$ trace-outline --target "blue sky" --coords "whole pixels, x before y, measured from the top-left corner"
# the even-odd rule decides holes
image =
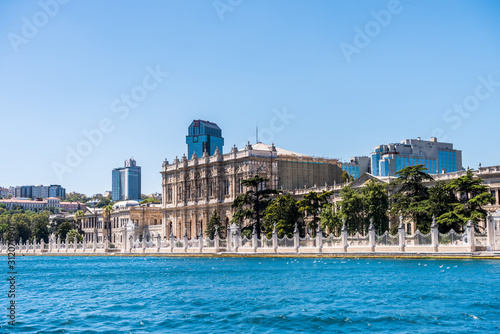
[[[255,125],[259,124],[261,141],[301,153],[347,160],[350,156],[369,155],[374,146],[416,137],[445,139],[463,152],[463,167],[500,165],[498,124],[500,120],[500,3],[496,1],[302,1],[291,0],[149,1],[64,1],[60,0],[22,1],[0,1],[0,109],[3,141],[0,186],[39,184],[62,184],[67,190],[93,194],[111,190],[111,170],[133,155],[143,171],[142,193],[161,191],[160,165],[165,158],[170,161],[186,152],[185,135],[193,118],[214,121],[223,129],[226,153],[234,143],[240,148],[248,141],[255,141]],[[69,158],[71,150],[82,153],[79,159]],[[91,143],[84,133],[93,134]]]

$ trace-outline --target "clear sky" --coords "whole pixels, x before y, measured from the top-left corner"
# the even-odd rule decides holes
[[[215,121],[222,129],[227,153],[234,143],[240,148],[248,141],[255,142],[255,125],[259,124],[261,141],[304,154],[347,160],[350,156],[369,155],[375,145],[398,142],[408,138],[437,136],[439,141],[451,142],[463,152],[463,167],[500,165],[500,1],[423,1],[244,0],[134,1],[60,0],[22,1],[0,1],[0,119],[2,139],[2,157],[0,167],[0,186],[61,184],[69,191],[83,192],[88,195],[111,190],[111,170],[133,156],[142,168],[142,193],[161,192],[160,166],[165,158],[171,161],[187,152],[185,141],[187,128],[193,119]]]

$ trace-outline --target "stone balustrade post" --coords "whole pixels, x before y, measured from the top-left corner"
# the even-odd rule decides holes
[[[343,219],[343,225],[341,231],[342,242],[343,248],[343,252],[347,252],[348,244],[348,239],[347,241],[348,235],[348,231],[345,223],[345,219]]]
[[[487,251],[494,251],[496,250],[495,239],[495,222],[490,212],[486,220],[487,241]]]
[[[376,232],[373,223],[373,218],[370,218],[370,223],[368,231],[369,242],[370,252],[375,252],[376,240]]]
[[[122,252],[127,252],[127,241],[128,243],[127,228],[125,224],[123,227],[122,237],[123,235]]]
[[[82,251],[85,252],[87,248],[86,236],[84,234],[83,240],[82,244],[83,242],[82,249],[83,247]]]
[[[201,228],[200,228],[199,241],[199,252],[202,253],[203,249],[203,233]]]
[[[258,237],[256,231],[256,227],[254,224],[252,234],[252,244],[253,252],[256,252],[258,247]]]
[[[42,253],[44,251],[45,243],[43,238],[41,238],[40,243],[40,253]]]
[[[173,251],[175,244],[175,238],[172,231],[171,230],[170,239],[170,248],[172,254],[173,252]]]
[[[215,252],[218,252],[219,250],[219,238],[218,227],[215,227],[214,241]]]
[[[129,253],[132,253],[133,247],[134,245],[133,236],[131,235],[128,240],[129,240],[128,245]]]
[[[439,233],[437,224],[435,220],[435,216],[434,215],[432,220],[431,227],[431,242],[434,253],[439,251]]]
[[[232,244],[231,250],[235,252],[238,252],[239,245],[239,241],[238,228],[236,224],[234,222],[230,227],[232,240],[233,246]]]
[[[319,222],[318,225],[316,237],[316,244],[318,252],[320,253],[322,252],[323,244],[323,232],[321,226],[321,222]]]
[[[188,243],[187,228],[184,229],[183,244],[184,248],[184,252],[187,252],[188,247]]]
[[[400,223],[398,228],[399,242],[399,247],[401,252],[404,252],[405,250],[405,230],[403,222],[403,218],[404,217],[400,216]]]
[[[106,253],[109,249],[109,241],[107,237],[104,237],[104,250]]]
[[[74,240],[74,252],[78,251],[77,250],[78,243],[77,238],[75,235]]]
[[[300,243],[300,236],[297,222],[295,223],[294,234],[294,246],[295,252],[297,252],[299,251]]]
[[[144,232],[142,238],[142,252],[145,253],[147,246],[146,236]]]
[[[51,253],[53,248],[53,237],[52,237],[50,238],[49,239],[49,247],[48,252]]]
[[[160,252],[161,244],[161,237],[159,233],[157,235],[157,252]]]
[[[57,251],[59,252],[61,248],[61,241],[60,236],[58,236],[57,240],[57,244],[56,248],[57,246]]]
[[[65,242],[65,252],[67,253],[69,250],[69,237],[70,236],[66,235]]]
[[[276,228],[276,223],[274,223],[273,226],[272,236],[272,240],[273,252],[277,253],[278,243],[278,234]]]
[[[467,224],[467,228],[466,230],[468,242],[469,250],[471,252],[475,251],[475,240],[474,242],[475,235],[474,226],[472,222],[472,220],[469,220]]]
[[[93,252],[96,252],[97,248],[97,234],[94,234],[93,241]]]

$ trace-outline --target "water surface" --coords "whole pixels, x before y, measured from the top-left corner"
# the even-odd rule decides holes
[[[0,332],[13,333],[292,333],[296,332],[311,333],[331,331],[338,333],[471,333],[500,332],[500,261],[478,260],[345,259],[265,258],[164,258],[142,257],[24,257],[17,258],[17,319],[15,328],[2,321]],[[8,301],[4,292],[2,302],[5,315]]]

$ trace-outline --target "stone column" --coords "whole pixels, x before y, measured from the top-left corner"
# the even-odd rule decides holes
[[[294,246],[295,252],[299,253],[298,252],[298,250],[300,246],[300,236],[297,222],[295,223],[294,234]]]
[[[403,223],[403,218],[404,217],[400,216],[400,223],[398,228],[399,242],[399,247],[401,252],[404,252],[405,250],[405,233],[406,235],[405,227]]]
[[[323,243],[322,242],[322,236],[323,238],[321,224],[319,221],[318,226],[316,238],[316,244],[318,252],[322,252]]]
[[[370,252],[375,252],[376,240],[375,229],[373,223],[373,218],[370,218],[370,223],[368,231],[369,241]]]
[[[273,252],[277,253],[278,241],[278,234],[276,228],[276,223],[273,224],[272,238]]]
[[[256,228],[254,224],[252,235],[252,247],[254,252],[256,252],[258,247],[258,237],[256,232]]]
[[[343,252],[347,252],[348,244],[348,239],[347,241],[348,235],[348,233],[347,228],[345,224],[345,219],[343,219],[343,224],[342,228],[341,233],[342,238]]]
[[[438,233],[439,233],[437,225],[435,220],[435,216],[433,216],[433,218],[431,226],[431,241],[432,247],[434,252],[438,252],[439,248],[439,242]]]

